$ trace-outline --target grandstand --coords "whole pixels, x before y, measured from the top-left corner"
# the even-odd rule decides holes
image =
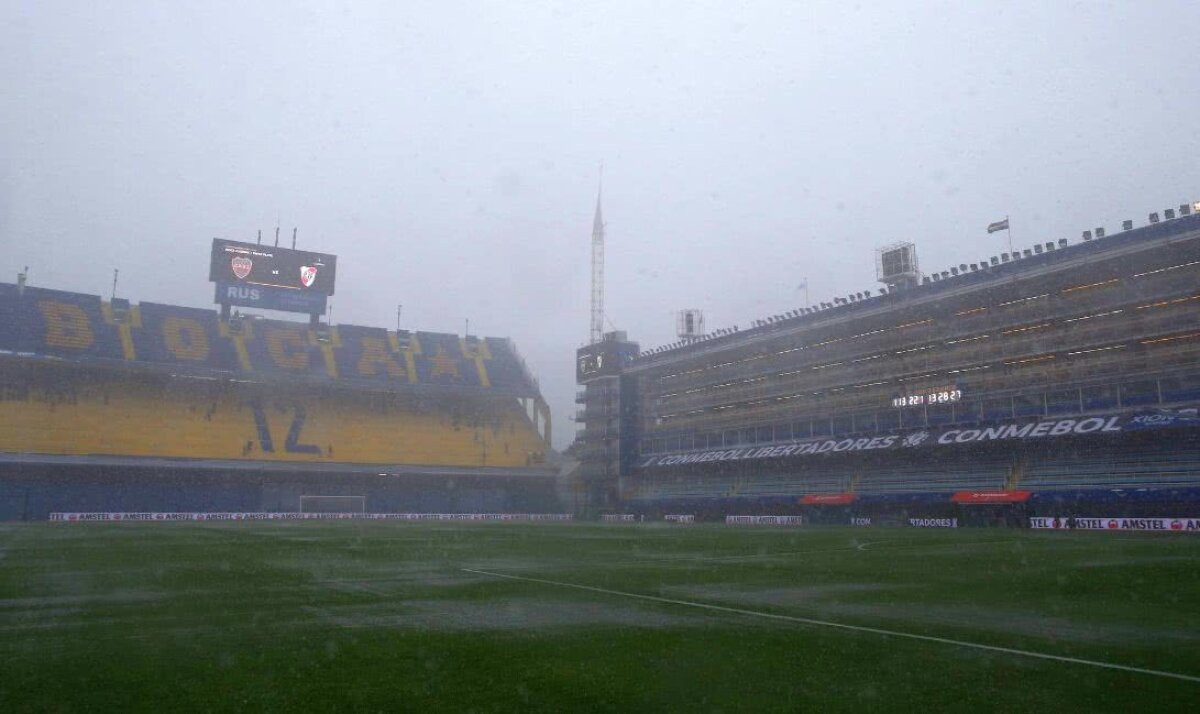
[[[738,512],[751,504],[821,517],[867,511],[889,513],[1040,512],[1112,508],[1113,498],[1140,513],[1200,497],[1200,217],[1181,207],[1180,217],[1071,245],[1063,240],[984,259],[943,272],[760,319],[749,330],[730,329],[636,354],[603,386],[632,414],[617,431],[586,414],[600,392],[590,386],[581,394],[584,445],[616,442],[633,456],[621,462],[607,492],[618,495],[603,506],[666,512]]]
[[[509,340],[355,326],[270,320],[177,306],[123,301],[13,284],[0,286],[0,518],[41,517],[53,510],[300,510],[302,495],[363,497],[367,508],[413,510],[547,510],[555,502],[553,470],[546,465],[550,434],[549,411],[536,383]]]

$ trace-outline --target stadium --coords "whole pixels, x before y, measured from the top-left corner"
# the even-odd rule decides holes
[[[1197,686],[1197,506],[1200,466],[1196,427],[1200,217],[1184,216],[1071,245],[1054,243],[922,277],[911,245],[880,251],[886,288],[643,351],[621,331],[600,335],[576,354],[580,430],[561,469],[550,443],[549,408],[511,340],[324,322],[335,257],[214,240],[215,310],[124,300],[11,283],[0,289],[0,548],[0,698],[23,710],[113,709],[171,702],[195,709],[494,711],[989,709],[1185,710]],[[281,307],[308,320],[263,318],[257,309]]]
[[[53,512],[538,512],[558,509],[554,467],[547,465],[551,416],[536,382],[509,339],[325,323],[319,315],[332,291],[337,258],[260,245],[213,241],[213,274],[220,311],[115,299],[16,284],[0,286],[0,519],[44,520]],[[234,305],[310,313],[304,322],[241,313]],[[330,264],[306,280],[297,266]]]
[[[947,270],[921,274],[912,244],[889,246],[877,255],[877,276],[885,286],[754,321],[752,327],[686,335],[677,343],[643,351],[619,331],[578,351],[582,470],[594,500],[608,509],[649,515],[688,514],[719,521],[732,514],[798,514],[813,522],[856,524],[1065,526],[1066,519],[1087,528],[1091,518],[1180,516],[1200,511],[1200,370],[1200,219],[1186,203],[1150,217],[1147,225],[1107,235],[1100,227],[1073,244],[1064,239],[992,256],[982,255]]]

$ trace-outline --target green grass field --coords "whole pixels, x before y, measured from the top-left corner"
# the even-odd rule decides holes
[[[975,530],[798,529],[564,524],[419,524],[323,522],[0,525],[0,706],[4,711],[147,710],[758,711],[822,710],[1194,711],[1200,699],[1200,538],[1192,536]],[[1078,662],[1032,657],[1022,651],[1085,660]],[[819,623],[842,623],[887,631],[844,629]],[[962,643],[1012,648],[1022,653],[980,649]],[[1101,667],[1102,663],[1154,670],[1139,672]],[[958,641],[913,639],[900,632]]]

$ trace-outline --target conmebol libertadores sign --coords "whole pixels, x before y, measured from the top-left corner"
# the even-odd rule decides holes
[[[908,523],[911,527],[932,528],[958,528],[958,518],[909,518]]]
[[[911,449],[1000,441],[1019,441],[1074,436],[1121,433],[1125,431],[1176,426],[1200,426],[1200,420],[1181,414],[1169,415],[1111,415],[1004,424],[977,428],[954,427],[901,432],[873,437],[850,437],[839,439],[812,439],[759,447],[744,447],[680,453],[650,455],[642,458],[639,467],[644,468],[750,460],[794,458],[821,454]]]

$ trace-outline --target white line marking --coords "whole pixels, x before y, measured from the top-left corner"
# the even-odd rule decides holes
[[[648,563],[669,562],[732,562],[776,558],[786,556],[796,556],[853,551],[864,552],[868,550],[867,546],[879,546],[889,549],[906,549],[940,547],[951,545],[961,548],[980,545],[1001,544],[1012,544],[1012,540],[987,540],[950,543],[940,541],[919,543],[884,541],[866,542],[858,545],[824,549],[776,551],[748,554],[739,554],[719,556],[673,556],[639,555],[637,561],[630,561],[624,557],[621,564],[643,565]],[[878,552],[880,548],[871,547],[869,551]]]
[[[499,578],[544,584],[655,602],[802,624],[930,642],[1033,658],[1063,662],[1200,683],[1200,676],[1189,675],[1025,650],[866,626],[862,626],[698,602],[674,599],[565,582],[513,575],[466,568],[461,568],[466,572]]]

